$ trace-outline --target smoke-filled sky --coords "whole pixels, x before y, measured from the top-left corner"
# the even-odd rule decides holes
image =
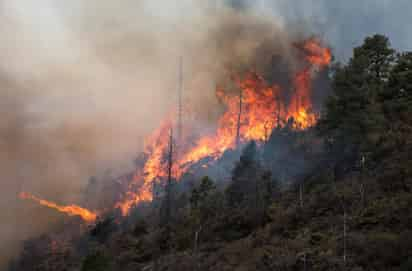
[[[226,0],[236,6],[243,7],[253,7],[256,9],[265,9],[265,11],[276,16],[286,23],[295,22],[299,22],[308,26],[315,32],[322,34],[335,50],[336,57],[340,59],[347,59],[351,53],[351,48],[361,43],[366,36],[378,33],[387,35],[391,40],[394,47],[401,50],[412,50],[412,35],[410,31],[412,24],[410,17],[412,13],[412,2],[409,0],[347,0],[343,1],[337,0]]]
[[[58,220],[53,213],[17,199],[17,193],[22,190],[62,203],[81,202],[81,193],[91,175],[102,176],[119,174],[131,166],[130,162],[142,147],[144,138],[175,105],[179,56],[184,56],[185,99],[207,110],[213,102],[213,84],[221,73],[221,65],[236,60],[236,64],[249,63],[255,45],[267,39],[279,40],[278,52],[289,53],[281,45],[298,31],[322,35],[334,50],[339,59],[347,59],[353,46],[358,45],[367,34],[382,33],[388,35],[397,49],[412,49],[411,21],[412,2],[408,0],[370,0],[356,1],[306,0],[248,1],[142,0],[138,1],[126,0],[44,0],[40,1],[2,0],[0,4],[0,149],[0,171],[2,188],[0,194],[0,252],[0,268],[17,251],[21,241],[45,231]],[[244,14],[230,10],[229,6],[239,8]],[[239,28],[246,28],[240,33]]]

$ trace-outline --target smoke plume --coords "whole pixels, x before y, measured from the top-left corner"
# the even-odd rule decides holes
[[[274,1],[269,4],[251,4],[247,1],[205,1],[201,4],[193,0],[175,1],[131,0],[112,1],[106,0],[45,0],[41,3],[19,0],[5,0],[0,3],[0,113],[0,165],[2,187],[0,197],[0,242],[3,246],[0,258],[0,268],[17,252],[23,240],[45,232],[61,220],[51,211],[18,200],[18,193],[24,190],[61,203],[82,202],[81,196],[90,176],[108,180],[133,167],[132,160],[142,148],[144,137],[175,107],[179,56],[184,58],[184,98],[186,103],[199,110],[206,118],[216,113],[215,84],[223,79],[228,69],[242,70],[251,67],[258,69],[270,64],[264,52],[281,57],[292,70],[296,64],[291,60],[290,43],[296,39],[320,32],[332,45],[337,53],[347,57],[349,48],[370,32],[390,32],[396,46],[403,48],[411,45],[411,36],[406,34],[406,22],[398,29],[401,17],[396,14],[412,9],[408,0],[399,1],[389,7],[384,0],[370,0],[371,4],[360,7],[357,1],[346,1],[338,4],[327,1]],[[386,19],[381,21],[383,13]]]

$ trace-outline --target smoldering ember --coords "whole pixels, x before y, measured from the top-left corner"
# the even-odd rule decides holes
[[[335,1],[251,1],[247,0],[181,1],[59,1],[47,0],[40,4],[6,0],[1,4],[2,24],[1,109],[0,134],[3,189],[1,203],[0,268],[8,271],[223,270],[412,270],[412,50],[412,37],[408,32],[405,10],[412,10],[412,2],[387,3],[383,0],[339,3]]]

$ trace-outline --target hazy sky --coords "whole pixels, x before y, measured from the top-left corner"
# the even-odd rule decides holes
[[[235,5],[248,7],[252,6],[257,9],[262,9],[262,7],[269,13],[280,18],[285,22],[300,21],[307,26],[325,35],[326,40],[330,42],[336,53],[339,58],[345,57],[346,58],[350,55],[352,47],[361,43],[365,36],[380,33],[389,36],[393,44],[397,49],[406,50],[412,50],[412,23],[411,19],[412,11],[412,1],[408,0],[252,0],[227,0]]]

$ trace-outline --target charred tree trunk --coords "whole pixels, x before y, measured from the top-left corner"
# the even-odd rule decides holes
[[[164,195],[161,202],[160,213],[160,222],[159,226],[162,228],[166,229],[166,233],[168,231],[167,229],[169,226],[171,218],[172,192],[172,183],[173,153],[173,131],[174,130],[170,129],[169,142],[169,148],[167,158],[167,178],[166,183],[164,187]],[[163,237],[167,238],[166,236]]]
[[[279,95],[277,98],[277,128],[279,129],[281,125],[281,119],[280,121],[281,115],[281,100]]]
[[[303,263],[303,270],[306,271],[307,269],[307,255],[305,252],[302,259]]]
[[[183,57],[180,57],[179,62],[179,76],[178,95],[178,119],[177,130],[178,128],[177,135],[177,139],[179,145],[181,143],[183,126],[183,106],[182,102],[183,84]]]
[[[154,257],[157,262],[160,257],[162,250],[167,250],[170,248],[169,246],[171,227],[172,200],[172,182],[173,152],[173,130],[171,127],[169,138],[169,149],[167,159],[168,166],[167,167],[167,181],[165,187],[165,194],[162,201],[160,211],[160,223],[159,227],[160,227],[158,235],[157,246],[158,252],[159,254]],[[156,264],[156,262],[153,263]]]
[[[239,147],[240,143],[240,137],[241,119],[242,112],[243,100],[242,102],[243,96],[243,92],[241,88],[239,90],[239,109],[237,123],[236,143],[236,147]]]
[[[202,230],[202,225],[200,225],[198,230],[195,231],[194,242],[194,246],[193,251],[195,262],[194,266],[195,270],[199,270],[200,266],[199,261],[199,257],[198,253],[199,247],[199,237]]]
[[[361,208],[364,209],[366,205],[365,192],[366,192],[365,189],[364,174],[365,158],[366,157],[362,156],[360,164],[360,178],[359,182],[360,184],[359,189],[361,205]]]
[[[344,207],[343,216],[343,260],[344,266],[346,266],[347,258],[347,217],[346,210]]]
[[[167,226],[170,222],[171,214],[171,195],[172,177],[173,157],[173,130],[171,127],[170,131],[169,142],[168,164],[168,177],[166,186],[166,190],[165,215],[165,219]]]

